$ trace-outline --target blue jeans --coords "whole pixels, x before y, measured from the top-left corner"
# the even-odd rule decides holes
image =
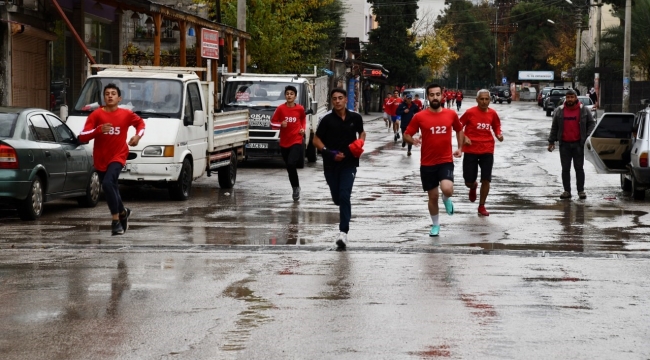
[[[349,229],[349,224],[351,217],[351,193],[357,170],[357,167],[346,167],[344,168],[333,168],[325,169],[324,172],[325,178],[330,189],[333,202],[339,207],[340,215],[340,220],[339,229],[341,232],[348,233]]]

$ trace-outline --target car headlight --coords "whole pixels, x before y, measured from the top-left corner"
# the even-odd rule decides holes
[[[143,157],[174,157],[174,146],[160,146],[156,145],[154,146],[148,146],[143,149],[142,154]]]

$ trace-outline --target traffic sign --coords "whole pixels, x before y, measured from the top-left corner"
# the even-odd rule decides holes
[[[507,77],[503,77],[502,80],[502,84],[507,84]]]

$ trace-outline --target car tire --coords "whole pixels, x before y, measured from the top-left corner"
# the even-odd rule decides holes
[[[621,188],[624,192],[630,192],[632,189],[632,182],[624,175],[626,174],[620,174],[620,178]]]
[[[549,117],[551,116],[552,111],[550,110],[546,110],[546,116]]]
[[[645,200],[645,190],[638,189],[638,182],[632,174],[631,187],[631,193],[634,200]]]
[[[498,100],[499,104],[502,104],[504,102],[502,100]]]
[[[188,200],[190,196],[193,177],[192,170],[192,165],[189,158],[185,158],[183,162],[179,176],[177,181],[171,183],[168,189],[171,200],[182,201]]]
[[[508,104],[511,104],[511,101],[513,100],[509,99],[507,101]]]
[[[230,164],[227,166],[217,169],[218,173],[218,178],[219,186],[223,189],[229,189],[234,187],[236,181],[237,167],[237,157],[235,151],[231,151]]]
[[[18,214],[21,220],[28,221],[37,219],[42,215],[44,200],[44,191],[41,178],[36,176],[31,185],[27,197],[18,204]]]
[[[78,198],[77,200],[78,204],[82,207],[89,208],[93,208],[98,204],[101,190],[101,184],[99,180],[99,176],[96,170],[93,170],[89,179],[88,184],[86,188],[86,195]]]

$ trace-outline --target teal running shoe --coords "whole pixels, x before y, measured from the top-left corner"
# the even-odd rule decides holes
[[[449,215],[453,215],[454,213],[454,206],[452,201],[451,198],[446,199],[448,200],[443,200],[444,205],[447,213]]]
[[[433,225],[430,231],[429,236],[434,237],[435,237],[439,236],[440,226],[441,225]]]

